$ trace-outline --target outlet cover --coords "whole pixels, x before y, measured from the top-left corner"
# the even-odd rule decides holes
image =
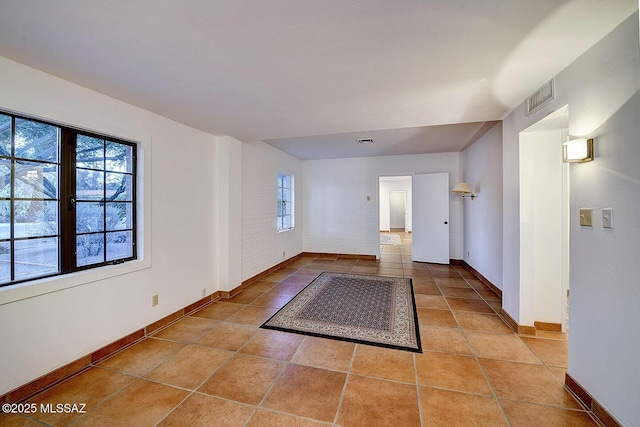
[[[581,208],[579,212],[580,214],[580,225],[583,226],[587,226],[591,227],[593,225],[592,222],[592,209],[590,208]]]
[[[157,294],[152,296],[152,307],[154,307],[158,305],[158,296]]]

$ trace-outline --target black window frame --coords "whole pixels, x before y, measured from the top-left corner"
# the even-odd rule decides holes
[[[60,131],[58,155],[58,272],[50,274],[45,274],[18,280],[11,280],[7,282],[0,282],[0,288],[28,282],[111,265],[119,264],[138,259],[137,247],[138,233],[137,215],[138,209],[138,168],[137,143],[110,136],[41,119],[0,109],[0,115],[11,117],[11,125],[12,151],[10,159],[13,179],[14,163],[17,159],[14,155],[15,124],[17,119],[30,121],[57,127]],[[107,142],[125,145],[131,148],[131,172],[119,172],[109,171],[106,167],[106,157],[103,173],[119,173],[130,175],[131,189],[131,200],[126,202],[131,204],[131,227],[124,230],[107,230],[106,224],[107,220],[106,212],[107,200],[106,179],[103,185],[103,198],[96,203],[102,203],[105,212],[103,233],[105,237],[104,253],[102,262],[79,266],[77,264],[77,244],[76,237],[83,234],[76,231],[76,173],[77,169],[76,160],[76,140],[79,135],[103,140],[106,148]],[[108,232],[126,232],[131,232],[131,256],[111,260],[107,260],[107,243],[106,236]],[[14,233],[14,209],[11,208],[11,234],[9,238],[0,241],[10,241],[12,254],[14,253],[14,243],[16,239]],[[15,278],[14,270],[15,258],[11,256],[11,279]],[[8,158],[0,153],[0,159]],[[33,161],[31,158],[23,161]]]

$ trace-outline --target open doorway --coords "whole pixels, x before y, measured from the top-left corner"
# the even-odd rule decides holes
[[[386,247],[388,251],[397,249],[403,240],[408,237],[412,230],[412,185],[411,176],[380,176],[378,185],[379,197],[378,215],[379,221],[379,234],[381,251],[378,256],[382,254],[382,248]]]
[[[562,162],[562,145],[568,134],[569,109],[565,106],[521,132],[519,136],[520,228],[520,324],[536,326],[536,330],[560,332],[568,332],[569,249],[569,178],[567,165]]]

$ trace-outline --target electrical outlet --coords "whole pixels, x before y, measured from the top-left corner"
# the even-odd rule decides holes
[[[157,306],[159,302],[158,299],[158,294],[152,296],[152,307],[153,307]]]
[[[202,297],[206,297],[206,288],[203,288],[201,291],[201,295]]]

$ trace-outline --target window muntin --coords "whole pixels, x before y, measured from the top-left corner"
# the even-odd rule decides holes
[[[85,269],[136,258],[135,241],[136,234],[135,213],[135,145],[103,136],[85,134],[66,127],[0,112],[0,286]]]
[[[294,228],[295,217],[294,214],[294,176],[286,173],[279,173],[277,179],[277,231],[289,230]]]

